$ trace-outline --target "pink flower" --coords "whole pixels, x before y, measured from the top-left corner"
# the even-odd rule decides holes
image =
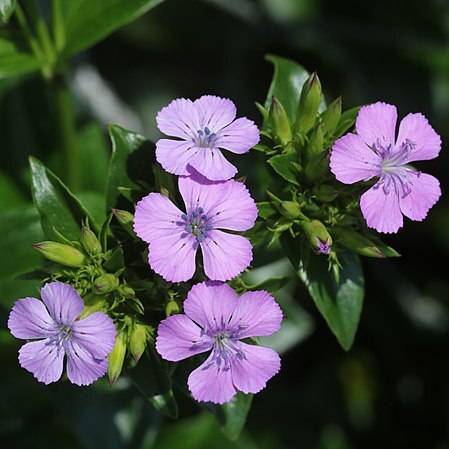
[[[162,321],[159,325],[155,348],[164,359],[176,362],[201,353],[212,351],[206,361],[189,375],[188,384],[194,398],[198,401],[211,402],[222,404],[231,400],[238,390],[244,393],[257,393],[266,386],[266,382],[280,370],[280,358],[274,350],[260,346],[250,345],[239,340],[250,337],[271,335],[279,330],[282,319],[282,312],[275,300],[265,291],[248,292],[239,297],[227,284],[209,281],[194,285],[184,303],[185,314],[174,315]]]
[[[187,281],[194,275],[196,266],[195,260],[197,249],[201,247],[205,274],[212,280],[229,280],[241,273],[252,261],[252,246],[244,236],[224,232],[220,230],[245,231],[252,227],[257,217],[257,208],[246,187],[242,183],[231,180],[220,182],[209,181],[196,172],[192,177],[179,177],[179,189],[186,206],[186,213],[182,212],[164,195],[157,193],[150,193],[137,204],[134,222],[134,230],[139,237],[149,244],[149,262],[154,271],[169,281],[176,282]]]
[[[437,157],[441,147],[441,139],[429,124],[426,118],[421,113],[410,113],[400,123],[397,139],[395,137],[396,133],[397,111],[395,106],[380,102],[361,108],[356,121],[356,134],[349,133],[336,141],[333,147],[330,162],[331,170],[339,181],[350,184],[379,177],[377,183],[362,195],[360,203],[361,209],[368,226],[384,233],[395,233],[403,224],[403,215],[415,221],[422,221],[430,209],[438,200],[441,194],[439,181],[432,176],[415,170],[407,164],[414,161],[429,160]]]
[[[156,158],[165,170],[176,175],[190,175],[194,169],[207,178],[214,181],[230,179],[237,173],[237,169],[225,159],[220,149],[224,149],[237,154],[243,154],[258,143],[260,138],[258,129],[254,123],[246,118],[235,119],[236,115],[236,107],[232,101],[211,95],[206,95],[194,101],[187,99],[175,99],[157,114],[157,126],[163,133],[181,140],[167,139],[160,139],[156,144]]]

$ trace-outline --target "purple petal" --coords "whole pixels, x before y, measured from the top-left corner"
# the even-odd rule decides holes
[[[380,183],[378,183],[362,195],[360,202],[360,206],[364,217],[367,223],[368,227],[376,229],[378,232],[387,233],[396,233],[403,224],[403,217],[400,209],[399,202],[398,193],[393,190],[386,194],[384,189]]]
[[[440,183],[436,178],[430,175],[418,172],[411,172],[412,177],[410,186],[411,190],[405,197],[401,197],[399,200],[402,213],[409,218],[416,221],[421,221],[426,217],[429,210],[438,200],[441,195]]]
[[[55,342],[49,339],[46,339],[27,343],[20,348],[19,353],[19,362],[22,367],[33,374],[38,381],[47,385],[60,379],[63,369],[63,361],[65,352],[62,346],[55,344]]]
[[[208,180],[198,173],[194,173],[191,177],[179,177],[179,187],[180,191],[188,210],[196,210],[198,207],[202,207],[205,215],[209,218],[208,224],[216,228],[222,228],[237,231],[244,231],[252,228],[257,217],[257,207],[248,190],[244,184],[233,180],[222,182],[213,182]]]
[[[198,113],[200,119],[201,129],[208,127],[210,131],[215,133],[233,121],[236,115],[236,108],[234,104],[231,100],[209,95],[204,95],[195,101],[194,105]]]
[[[191,160],[200,152],[205,150],[197,147],[196,144],[191,141],[179,141],[167,139],[159,139],[156,144],[156,158],[157,160],[167,172],[177,175],[190,175],[187,167]]]
[[[28,297],[16,301],[9,316],[8,323],[8,327],[14,337],[22,339],[27,339],[46,338],[58,332],[60,327],[50,316],[47,310],[42,302],[35,298]]]
[[[437,157],[441,148],[441,138],[430,125],[426,117],[419,113],[410,113],[400,122],[398,137],[396,146],[399,148],[407,139],[415,144],[415,145],[405,163],[413,161],[428,160]]]
[[[247,292],[239,297],[231,320],[229,323],[229,329],[236,329],[238,332],[238,338],[241,339],[254,336],[266,336],[271,335],[279,330],[282,322],[283,316],[281,309],[272,296],[267,291],[255,291],[253,292]]]
[[[212,402],[218,404],[222,404],[230,401],[237,392],[232,381],[231,369],[221,369],[214,361],[215,355],[213,351],[206,361],[190,374],[188,380],[188,386],[195,400],[202,402]]]
[[[107,357],[114,347],[116,334],[116,329],[114,324],[109,316],[102,312],[96,312],[91,315],[83,319],[74,322],[72,326],[72,339],[76,341],[76,343],[82,346],[95,357],[101,359]]]
[[[181,138],[189,141],[193,138],[195,138],[200,127],[199,116],[197,110],[192,101],[188,99],[181,98],[174,100],[160,111],[156,117],[157,125],[160,131],[167,135]]]
[[[72,325],[73,321],[84,311],[84,302],[73,286],[59,282],[52,282],[45,285],[41,290],[41,297],[51,316],[58,324],[63,324],[68,326]]]
[[[134,230],[139,237],[146,242],[150,243],[166,236],[175,234],[179,234],[183,232],[183,228],[177,224],[181,219],[183,212],[178,209],[168,198],[161,194],[157,193],[151,193],[137,203],[134,220]]]
[[[93,354],[81,345],[74,339],[65,340],[65,346],[67,357],[67,376],[72,383],[81,386],[88,386],[106,373],[108,366],[108,359],[107,357],[99,359],[94,357]]]
[[[232,178],[237,172],[236,167],[226,160],[221,151],[216,148],[203,148],[202,150],[197,152],[195,156],[190,161],[190,166],[208,179],[214,181],[226,180]]]
[[[194,285],[188,294],[187,298],[184,302],[184,311],[189,318],[203,327],[205,331],[214,331],[218,329],[223,328],[223,324],[227,324],[232,316],[234,310],[237,305],[238,296],[230,286],[225,283],[209,281]]]
[[[212,280],[226,281],[232,279],[241,273],[251,263],[253,256],[251,243],[244,237],[216,230],[212,230],[200,245],[202,250],[205,274]]]
[[[279,372],[281,363],[279,355],[273,350],[269,348],[259,346],[249,345],[239,341],[239,348],[243,351],[244,357],[234,357],[231,362],[232,378],[233,383],[236,388],[244,393],[257,393],[266,386],[266,382]]]
[[[187,315],[174,315],[164,320],[159,324],[156,342],[156,348],[158,352],[164,359],[175,362],[179,361],[197,354],[212,350],[214,340],[207,335],[203,335],[202,329],[195,324]]]
[[[336,141],[332,149],[330,160],[331,171],[339,181],[346,184],[350,184],[369,179],[380,174],[382,159],[373,151],[367,146],[361,137],[355,134],[349,133]]]
[[[397,118],[397,111],[395,106],[381,102],[362,107],[359,112],[356,122],[356,127],[357,133],[364,141],[367,145],[371,146],[376,143],[379,138],[382,144],[395,144],[395,134]]]
[[[239,118],[221,130],[218,135],[219,137],[216,144],[220,148],[225,149],[237,154],[243,154],[256,145],[260,139],[260,134],[258,129],[254,122],[246,118]]]

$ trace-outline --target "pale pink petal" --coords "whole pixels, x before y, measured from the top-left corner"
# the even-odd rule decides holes
[[[218,366],[214,361],[215,357],[214,350],[206,361],[190,374],[188,380],[188,386],[195,400],[202,402],[212,402],[218,404],[222,404],[230,401],[237,392],[232,381],[231,369]]]
[[[176,207],[166,196],[158,193],[151,193],[137,203],[134,218],[134,230],[139,237],[146,242],[149,243],[164,237],[183,232],[184,227],[180,225],[181,219],[183,212]]]
[[[89,316],[73,323],[72,328],[72,337],[76,342],[78,344],[82,346],[96,358],[105,358],[112,350],[115,344],[116,330],[114,323],[109,316],[102,312],[95,312]]]
[[[387,193],[385,191],[383,187],[380,183],[378,183],[362,195],[360,202],[360,206],[364,217],[367,223],[368,227],[376,229],[378,232],[387,233],[396,233],[403,224],[403,217],[400,209],[398,193],[393,189]]]
[[[67,356],[67,378],[74,384],[80,386],[85,386],[89,385],[105,374],[108,368],[108,359],[107,357],[99,359],[94,357],[94,356],[74,339],[65,340],[65,348]]]
[[[232,178],[237,172],[236,167],[226,160],[221,151],[216,148],[203,148],[202,151],[198,151],[194,157],[189,162],[190,166],[208,179],[214,181],[226,180]]]
[[[190,141],[197,136],[197,133],[200,128],[200,124],[198,112],[192,101],[188,99],[181,98],[173,100],[168,106],[163,108],[157,115],[156,119],[159,130],[167,135],[181,138]]]
[[[41,297],[51,316],[57,323],[70,326],[73,322],[81,313],[84,309],[84,302],[74,287],[60,282],[52,282],[45,285],[41,290]]]
[[[280,329],[283,316],[281,309],[272,296],[266,291],[245,292],[241,297],[239,297],[231,320],[229,323],[229,330],[237,329],[237,334],[239,339],[255,336],[266,336],[271,335]]]
[[[207,331],[222,329],[224,324],[228,323],[232,315],[237,304],[238,297],[234,290],[225,283],[209,281],[194,285],[188,294],[187,298],[184,302],[184,311],[189,318],[197,323]]]
[[[19,352],[19,362],[22,367],[33,374],[38,381],[47,385],[60,379],[63,369],[63,361],[65,352],[61,345],[57,344],[51,339],[46,339],[37,341],[30,342],[22,346]]]
[[[382,161],[381,157],[368,147],[360,136],[350,133],[337,140],[333,146],[330,158],[330,166],[332,172],[340,182],[347,184],[355,183],[364,180],[368,180],[380,174]]]
[[[231,362],[232,380],[235,387],[244,393],[257,393],[265,387],[268,380],[272,378],[275,374],[279,372],[281,363],[279,355],[273,350],[269,348],[259,346],[249,345],[239,341],[239,347],[242,351],[243,355],[233,357]]]
[[[190,141],[179,141],[167,139],[161,139],[156,142],[156,159],[167,172],[177,175],[190,175],[189,171],[187,167],[190,162],[199,152],[204,151],[204,149],[198,148],[194,142]]]
[[[216,143],[217,147],[225,149],[237,154],[243,154],[256,145],[260,139],[260,134],[258,129],[254,122],[246,118],[239,118],[221,130],[218,134],[218,139]]]
[[[186,315],[174,315],[160,322],[158,329],[158,333],[156,341],[156,347],[157,351],[164,359],[175,362],[179,361],[194,355],[208,351],[213,347],[214,339],[202,333],[202,329],[198,326]]]
[[[149,263],[152,269],[166,280],[173,282],[181,282],[186,281],[192,278],[196,268],[195,259],[198,244],[196,237],[181,230],[182,233],[167,234],[166,236],[160,237],[149,245]]]
[[[248,267],[253,257],[251,244],[245,237],[227,233],[217,230],[212,230],[200,245],[202,250],[205,274],[212,280],[226,281],[232,279],[241,273],[244,269]]]
[[[236,108],[234,104],[231,100],[210,95],[205,95],[194,101],[194,105],[200,118],[201,129],[208,127],[211,132],[215,133],[233,121],[236,115]]]
[[[367,145],[372,146],[379,138],[381,144],[390,144],[394,145],[396,140],[395,138],[397,117],[397,110],[395,106],[381,102],[362,107],[359,112],[356,122],[356,129],[357,133],[364,141]]]
[[[50,316],[47,310],[42,302],[35,298],[28,297],[16,301],[9,316],[8,323],[8,327],[14,337],[22,339],[27,339],[46,338],[58,332],[60,327]]]
[[[206,216],[210,218],[206,223],[216,228],[222,228],[237,231],[244,231],[252,228],[257,217],[257,207],[248,190],[244,184],[233,180],[229,180],[224,182],[213,182],[208,180],[197,172],[190,177],[179,177],[179,186],[180,192],[189,211],[202,207]]]
[[[411,182],[409,185],[411,189],[410,193],[405,196],[400,198],[399,200],[402,213],[409,218],[416,221],[422,221],[426,216],[431,207],[437,202],[441,195],[440,183],[436,178],[428,174],[417,172],[411,172]]]
[[[396,147],[398,148],[408,140],[412,142],[415,145],[409,156],[404,163],[407,163],[412,161],[429,160],[438,156],[441,148],[441,139],[440,137],[431,126],[425,116],[419,113],[410,113],[400,122],[398,137]]]

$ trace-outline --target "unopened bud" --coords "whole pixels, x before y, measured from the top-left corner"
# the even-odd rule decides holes
[[[114,275],[110,273],[106,273],[95,279],[93,287],[93,291],[99,295],[103,295],[111,292],[119,286],[119,282],[118,278]]]
[[[325,152],[321,154],[317,154],[313,155],[306,165],[303,173],[306,181],[310,183],[313,183],[323,178],[329,171],[329,153]]]
[[[323,202],[331,202],[336,198],[338,194],[338,190],[337,190],[332,186],[324,184],[314,186],[313,191],[314,195],[317,200]]]
[[[97,237],[92,230],[87,227],[83,225],[82,228],[82,233],[80,241],[86,251],[90,254],[94,255],[99,254],[103,251],[100,243]]]
[[[117,380],[121,373],[126,353],[127,345],[127,333],[124,331],[119,331],[117,335],[114,347],[112,351],[108,357],[109,362],[108,367],[108,375],[110,387]]]
[[[324,150],[324,140],[323,129],[322,124],[318,123],[312,132],[309,140],[307,144],[306,150],[307,158],[309,159],[318,154],[322,154]]]
[[[174,300],[170,300],[166,305],[165,310],[166,316],[168,317],[175,314],[179,314],[181,311],[179,304],[175,301]]]
[[[317,114],[321,100],[322,89],[317,73],[313,72],[303,86],[301,93],[297,112],[297,116],[294,130],[302,134],[306,134],[313,126],[316,122]]]
[[[342,245],[358,254],[369,257],[378,258],[386,258],[387,256],[377,247],[375,243],[361,234],[349,228],[339,228],[335,233],[338,242],[342,244]]]
[[[318,253],[323,254],[329,254],[331,249],[332,241],[332,237],[331,237],[323,223],[318,220],[312,220],[310,221],[302,222],[301,225],[304,234],[314,250]]]
[[[75,268],[81,267],[85,261],[86,257],[83,253],[74,247],[56,242],[50,241],[46,241],[32,245],[35,249],[41,253],[47,259],[65,266]]]
[[[128,286],[124,286],[121,288],[121,292],[125,298],[131,298],[135,297],[135,290]]]
[[[133,357],[137,363],[144,352],[147,344],[147,326],[140,323],[134,325],[133,329],[130,334],[129,344],[129,348]]]
[[[133,228],[134,215],[129,212],[124,210],[112,209],[112,211],[114,215],[118,222],[127,233],[133,238],[137,238]]]
[[[329,135],[333,133],[341,117],[342,105],[341,97],[338,97],[334,102],[330,104],[328,108],[323,112],[322,117],[322,121],[324,134]]]
[[[300,210],[300,207],[298,203],[293,201],[282,201],[279,206],[279,210],[282,215],[287,218],[293,220],[298,218],[302,216],[303,215]]]
[[[276,140],[282,145],[287,145],[292,139],[292,130],[284,107],[275,96],[273,96],[271,106],[269,112],[269,117],[272,130]]]

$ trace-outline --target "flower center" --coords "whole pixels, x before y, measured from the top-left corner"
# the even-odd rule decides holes
[[[202,207],[198,207],[197,209],[191,211],[187,214],[181,214],[182,224],[184,227],[185,231],[193,235],[197,238],[198,242],[202,242],[207,236],[209,231],[214,227],[208,224],[209,218],[208,216],[204,214],[204,211]]]
[[[214,362],[220,367],[225,370],[230,369],[230,360],[232,357],[236,357],[240,359],[244,359],[245,355],[243,351],[240,347],[238,343],[238,339],[234,338],[233,339],[233,335],[226,331],[220,331],[215,334],[214,339]]]
[[[213,132],[207,127],[203,127],[205,128],[201,130],[201,129],[197,131],[198,136],[197,134],[196,140],[195,138],[194,141],[198,147],[203,148],[213,148],[215,143],[217,139],[217,135]]]

